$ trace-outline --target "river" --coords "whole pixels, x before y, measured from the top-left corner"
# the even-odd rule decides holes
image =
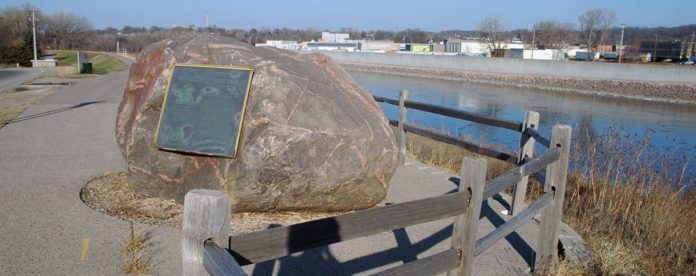
[[[575,129],[582,126],[589,135],[596,136],[611,134],[618,134],[634,143],[638,143],[644,138],[649,138],[649,150],[680,159],[689,159],[686,172],[688,176],[696,176],[696,107],[616,98],[598,97],[530,88],[525,88],[479,84],[464,82],[405,77],[382,74],[350,72],[354,79],[362,86],[375,95],[398,99],[400,90],[407,89],[411,92],[410,100],[454,108],[470,112],[521,122],[527,110],[532,110],[540,113],[539,131],[548,138],[553,124],[569,124]],[[519,141],[519,133],[410,109],[408,115],[408,122],[421,126],[440,130],[451,135],[463,137],[477,142],[482,141],[512,150],[517,150]],[[380,102],[387,118],[398,119],[398,107]]]

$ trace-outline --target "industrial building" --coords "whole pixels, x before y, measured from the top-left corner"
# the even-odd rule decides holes
[[[258,43],[254,46],[259,47],[271,47],[283,49],[288,50],[300,50],[301,45],[296,41],[276,40],[269,40],[264,43]]]
[[[445,42],[445,52],[452,53],[456,53],[461,55],[472,56],[490,56],[490,52],[487,46],[483,43],[477,40],[446,39]]]
[[[322,36],[320,40],[320,42],[324,42],[343,43],[347,41],[345,40],[349,40],[349,34],[345,33],[322,32]]]
[[[405,51],[410,52],[431,52],[431,45],[429,44],[410,43],[405,45]]]
[[[399,51],[399,44],[395,43],[391,41],[360,41],[359,43],[360,47],[359,48],[361,52],[367,52],[386,53]]]
[[[359,51],[360,44],[356,42],[307,42],[304,49],[312,51],[335,51],[354,52]]]
[[[643,41],[640,45],[639,53],[651,54],[654,61],[661,61],[669,59],[677,61],[683,58],[687,58],[695,55],[696,51],[696,43],[692,42],[670,41]]]

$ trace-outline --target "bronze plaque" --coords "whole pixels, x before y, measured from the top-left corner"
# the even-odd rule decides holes
[[[161,149],[232,158],[236,156],[244,114],[254,68],[246,67],[176,64],[169,81],[164,101],[157,133],[156,142],[157,147]]]

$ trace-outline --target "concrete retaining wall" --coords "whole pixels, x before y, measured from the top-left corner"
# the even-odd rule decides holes
[[[338,62],[347,63],[379,64],[397,66],[417,67],[431,69],[443,69],[462,70],[478,72],[542,75],[549,76],[594,79],[667,82],[681,82],[696,83],[696,66],[628,64],[570,61],[554,61],[472,57],[458,56],[436,56],[401,54],[361,53],[335,52],[322,52]]]

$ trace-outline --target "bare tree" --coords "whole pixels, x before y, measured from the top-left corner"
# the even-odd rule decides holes
[[[0,28],[0,44],[19,45],[23,42],[23,37],[27,32],[31,30],[31,24],[30,20],[32,11],[38,11],[37,8],[28,4],[24,4],[24,5],[12,7],[8,7],[0,10]]]
[[[503,26],[498,17],[486,17],[478,24],[477,29],[480,34],[483,38],[484,42],[487,46],[491,52],[493,56],[500,56],[501,52],[504,48],[505,42],[507,38],[507,34]]]
[[[68,13],[56,13],[45,16],[45,17],[41,25],[45,38],[54,49],[73,49],[78,48],[83,45],[88,36],[92,26],[87,17]]]
[[[591,51],[592,47],[597,48],[597,46],[602,44],[610,32],[616,20],[616,15],[613,11],[605,9],[592,9],[579,17],[580,29],[582,36],[588,47],[588,51]]]
[[[544,48],[551,48],[556,49],[561,48],[569,44],[573,39],[575,26],[571,23],[562,23],[552,20],[545,20],[547,21],[542,21],[534,25],[534,29],[536,30],[536,43]]]

